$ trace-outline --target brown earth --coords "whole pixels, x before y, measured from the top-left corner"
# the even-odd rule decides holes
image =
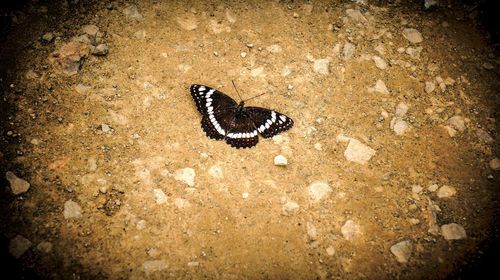
[[[484,33],[478,30],[472,17],[475,8],[452,1],[429,10],[422,9],[420,1],[373,1],[316,1],[312,4],[301,1],[204,2],[200,1],[136,1],[141,17],[123,13],[129,2],[64,2],[48,3],[35,1],[5,12],[10,25],[1,46],[1,173],[11,171],[31,184],[28,192],[14,196],[6,179],[2,179],[2,236],[4,255],[12,252],[13,238],[19,234],[33,243],[19,258],[7,262],[21,276],[47,278],[150,278],[351,279],[430,279],[465,278],[491,261],[498,238],[498,172],[489,168],[489,162],[498,155],[498,60]],[[230,81],[234,79],[244,99],[267,91],[266,95],[250,101],[248,105],[275,109],[295,119],[295,127],[273,139],[260,138],[259,145],[250,149],[235,149],[221,141],[209,140],[200,127],[200,116],[188,91],[191,83],[212,86],[238,99]],[[364,164],[348,161],[344,155],[347,145],[342,136],[357,139],[377,152]],[[467,237],[459,240],[446,240],[441,233],[429,233],[433,210],[439,226],[456,222],[465,229]],[[400,264],[390,250],[394,244],[406,240],[412,243],[408,262]],[[325,181],[333,190],[316,203],[310,196],[308,188],[315,181]],[[410,109],[398,119],[410,127],[398,136],[390,125],[401,102]],[[191,168],[196,172],[194,188],[176,179],[176,170]],[[67,219],[63,214],[67,200],[75,201],[82,209],[81,217]],[[435,190],[427,188],[434,184],[456,188],[456,195],[440,199]],[[405,28],[415,28],[424,36],[421,43],[411,43],[402,35]],[[68,43],[83,34],[84,25],[97,25],[100,34],[84,35],[85,44]],[[341,230],[349,219],[359,228],[350,239]],[[319,59],[329,59],[328,74],[322,74],[313,68]],[[379,78],[388,88],[389,94],[369,90]],[[345,58],[343,52],[346,41],[356,46],[352,58]],[[388,63],[387,69],[379,69],[371,58],[376,54]],[[287,166],[275,166],[272,159],[282,153],[288,160]],[[464,124],[463,132],[447,120],[456,115]],[[428,94],[424,89],[426,82],[432,81],[437,88]],[[166,203],[159,203],[155,196],[160,190],[167,196]],[[109,53],[95,53],[98,44],[109,46]],[[214,176],[208,171],[214,166],[221,168],[222,176]],[[40,250],[40,242],[50,242],[52,250]],[[349,16],[348,8],[361,12],[362,17]],[[412,57],[407,52],[420,48],[420,54]],[[41,39],[49,31],[55,39]],[[445,126],[456,129],[452,138]],[[290,202],[298,204],[299,209],[289,209]],[[412,193],[414,185],[423,189]]]

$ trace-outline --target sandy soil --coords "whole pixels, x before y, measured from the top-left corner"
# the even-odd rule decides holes
[[[474,8],[453,2],[425,11],[419,2],[394,1],[320,1],[313,4],[300,1],[201,2],[197,1],[77,2],[46,3],[36,1],[8,12],[3,22],[10,22],[1,45],[1,107],[2,241],[7,263],[21,277],[57,278],[164,279],[222,278],[227,279],[429,279],[464,278],[492,259],[498,238],[499,190],[498,155],[498,61],[484,34],[475,27]],[[295,119],[294,128],[272,139],[263,139],[252,149],[235,149],[205,136],[200,126],[200,117],[188,89],[194,83],[212,86],[238,99],[230,80],[234,80],[244,98],[267,92],[247,105],[272,108]],[[9,171],[31,184],[27,191],[16,194],[4,174]],[[194,184],[178,178],[185,167],[194,170]],[[404,38],[404,29],[415,28],[424,40]],[[287,166],[274,166],[274,157],[281,154],[289,160]],[[327,189],[325,193],[310,191],[315,182]],[[357,161],[347,155],[356,142],[362,149],[353,151]],[[403,248],[398,259],[394,253],[397,243]],[[109,52],[94,49],[104,43]],[[456,223],[450,236],[445,227]],[[61,70],[61,64],[79,67]],[[379,79],[385,87],[373,89]]]

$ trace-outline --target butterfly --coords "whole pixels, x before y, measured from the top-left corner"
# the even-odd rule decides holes
[[[285,115],[269,109],[257,107],[244,107],[244,101],[238,103],[227,95],[213,88],[203,85],[193,84],[190,88],[191,94],[196,104],[198,111],[202,114],[201,127],[209,138],[217,140],[223,140],[232,147],[239,148],[249,148],[257,145],[259,139],[258,134],[267,139],[291,128],[294,123],[292,119]]]

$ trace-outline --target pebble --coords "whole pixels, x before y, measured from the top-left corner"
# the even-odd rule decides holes
[[[148,277],[151,274],[164,270],[167,268],[167,264],[162,260],[148,260],[150,261],[145,261],[142,266],[145,273]]]
[[[199,262],[195,261],[191,261],[193,262],[189,262],[188,261],[187,266],[192,267],[199,266]]]
[[[53,42],[52,41],[54,38],[54,36],[52,32],[48,32],[46,33],[42,36],[42,40],[46,42],[47,43]]]
[[[314,64],[313,68],[314,72],[325,75],[327,75],[330,73],[329,68],[329,63],[330,63],[329,59],[316,59],[315,61],[314,59]]]
[[[446,123],[450,125],[453,128],[461,132],[465,131],[466,128],[464,118],[460,116],[456,115],[458,116],[454,116],[447,120]]]
[[[21,257],[32,245],[32,242],[24,237],[20,235],[16,236],[10,240],[9,245],[9,253],[17,259]]]
[[[100,44],[93,48],[92,49],[92,54],[98,56],[105,56],[107,55],[109,51],[109,46],[108,48],[107,44]]]
[[[308,188],[310,199],[314,202],[318,202],[322,199],[326,197],[331,191],[332,193],[332,188],[329,186],[327,182],[323,181],[316,181],[312,183],[311,183]]]
[[[87,169],[89,172],[93,172],[97,170],[97,160],[93,157],[89,157],[87,161]]]
[[[53,250],[52,249],[53,246],[51,242],[43,241],[38,244],[36,248],[37,248],[38,251],[45,253],[49,253]]]
[[[370,147],[362,143],[358,140],[353,138],[349,138],[349,143],[344,153],[345,158],[349,161],[352,161],[361,164],[366,164],[375,154],[377,152]]]
[[[233,24],[237,21],[236,17],[233,12],[229,9],[226,9],[226,13],[225,14],[228,21]]]
[[[188,200],[181,198],[176,198],[174,202],[175,205],[180,209],[181,209],[185,208],[190,207],[191,204],[190,204]]]
[[[139,40],[145,39],[146,35],[146,31],[144,30],[140,30],[136,31],[133,35],[134,37],[135,38]]]
[[[396,106],[395,113],[395,115],[398,117],[404,117],[406,114],[409,108],[405,103],[401,102]]]
[[[107,133],[111,131],[111,129],[109,125],[103,123],[102,125],[101,123],[101,128],[102,132]]]
[[[494,141],[493,137],[486,131],[482,129],[478,128],[476,131],[476,135],[478,136],[479,140],[480,140],[485,143],[493,143]]]
[[[489,167],[493,170],[498,171],[496,170],[500,170],[500,159],[498,158],[493,158],[489,163]]]
[[[69,200],[64,203],[64,209],[63,214],[65,219],[76,219],[81,218],[82,214],[82,210],[79,204],[71,200]]]
[[[286,214],[294,214],[298,212],[300,208],[300,207],[296,202],[292,201],[287,201],[283,206],[283,212]]]
[[[71,76],[77,74],[80,68],[82,58],[88,55],[89,51],[89,45],[90,41],[87,37],[87,42],[72,41],[61,45],[56,51],[52,52],[49,56],[49,62],[59,71],[68,76]]]
[[[441,232],[443,236],[446,240],[458,240],[463,239],[467,237],[465,229],[460,225],[455,223],[449,223],[451,224],[446,224],[441,226]]]
[[[344,238],[348,240],[352,239],[353,238],[357,235],[361,233],[360,226],[353,221],[351,220],[347,220],[343,226],[341,228],[341,232]]]
[[[493,70],[495,68],[494,65],[488,62],[486,62],[482,64],[482,67],[487,70]]]
[[[403,36],[409,41],[414,44],[419,43],[423,42],[423,38],[420,32],[417,30],[413,28],[405,28],[403,31]]]
[[[394,118],[391,122],[390,127],[392,128],[396,135],[400,136],[405,134],[410,128],[410,127],[407,122],[398,118]]]
[[[195,173],[194,169],[190,168],[184,168],[182,169],[176,170],[174,176],[175,179],[184,183],[191,187],[194,187],[195,183]]]
[[[376,92],[384,94],[389,94],[389,90],[387,88],[385,84],[382,80],[378,79],[373,87],[369,87],[368,90],[370,92]]]
[[[456,194],[456,190],[455,188],[450,186],[445,185],[438,189],[437,196],[440,198],[449,198],[455,195]]]
[[[413,185],[412,188],[412,193],[414,193],[419,194],[423,189],[424,188],[419,185]]]
[[[272,45],[271,45],[267,47],[266,48],[267,51],[274,54],[282,52],[282,50],[281,46],[277,45],[278,44],[274,44]]]
[[[355,50],[355,45],[349,42],[345,42],[342,53],[342,58],[346,60],[347,60],[353,57]]]
[[[310,241],[313,241],[317,239],[317,230],[315,226],[311,222],[307,222],[306,224],[307,234]]]
[[[215,178],[219,179],[224,177],[222,169],[218,166],[216,165],[214,165],[210,167],[208,171],[209,175]]]
[[[82,32],[90,36],[96,36],[96,35],[99,30],[99,28],[95,25],[84,25],[81,29]]]
[[[438,1],[436,0],[425,0],[424,3],[425,10],[426,9],[428,9],[434,6],[438,5]]]
[[[245,199],[247,199],[249,197],[249,193],[247,192],[243,192],[242,194],[242,198]]]
[[[335,248],[332,246],[330,246],[326,248],[326,253],[330,256],[336,255],[335,254]]]
[[[30,187],[30,183],[16,176],[13,172],[9,171],[7,171],[5,175],[10,184],[10,188],[13,194],[16,195],[24,193],[28,191]]]
[[[192,15],[190,14],[186,16],[181,18],[181,17],[176,18],[176,21],[182,29],[189,31],[193,30],[197,28],[197,23],[196,18]]]
[[[349,9],[347,9],[346,12],[347,16],[355,22],[359,23],[363,23],[368,21],[367,20],[362,14],[359,10]]]
[[[136,225],[136,229],[141,230],[145,229],[147,225],[147,222],[144,220],[142,219],[138,221]]]
[[[319,151],[323,150],[322,149],[322,144],[318,142],[319,143],[315,143],[314,146],[314,148]]]
[[[259,77],[264,78],[266,76],[264,72],[264,68],[262,67],[257,67],[259,68],[252,69],[251,72],[251,76],[255,77]]]
[[[440,211],[439,206],[433,203],[433,201],[428,198],[428,205],[426,214],[427,214],[428,225],[429,227],[428,232],[434,235],[438,235],[439,233],[439,227],[437,221],[437,212]]]
[[[436,84],[432,81],[426,81],[425,84],[425,91],[426,93],[430,93],[434,91],[436,87]]]
[[[240,55],[243,59],[244,58],[247,56],[247,53],[245,52],[241,52]]]
[[[153,192],[154,198],[157,204],[163,204],[167,203],[167,197],[164,192],[160,189],[153,189]]]
[[[406,240],[408,241],[402,241],[392,246],[391,246],[390,250],[394,255],[395,256],[397,261],[401,263],[407,263],[412,253],[413,247],[410,241]]]
[[[123,10],[123,14],[128,18],[134,20],[140,21],[144,19],[142,15],[140,14],[136,5],[130,4],[132,5],[129,5],[125,8]]]
[[[386,69],[387,67],[388,66],[386,61],[380,57],[378,56],[373,56],[372,59],[374,62],[377,68],[381,69],[382,70]]]
[[[415,48],[410,47],[406,48],[406,53],[412,58],[418,59],[420,57],[420,53],[421,53],[423,49],[424,48],[420,47]]]
[[[288,163],[287,158],[282,155],[277,155],[274,159],[274,165],[279,166],[286,166]]]
[[[75,86],[75,91],[80,94],[86,94],[89,90],[90,92],[91,87],[80,83]]]
[[[438,189],[438,185],[437,184],[433,184],[428,187],[428,191],[433,192],[434,192]]]
[[[289,66],[286,66],[282,69],[281,76],[285,77],[293,73],[294,69],[293,68]]]

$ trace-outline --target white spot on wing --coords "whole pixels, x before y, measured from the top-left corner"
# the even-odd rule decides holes
[[[200,91],[204,91],[207,89],[203,86],[201,86],[197,89]]]

